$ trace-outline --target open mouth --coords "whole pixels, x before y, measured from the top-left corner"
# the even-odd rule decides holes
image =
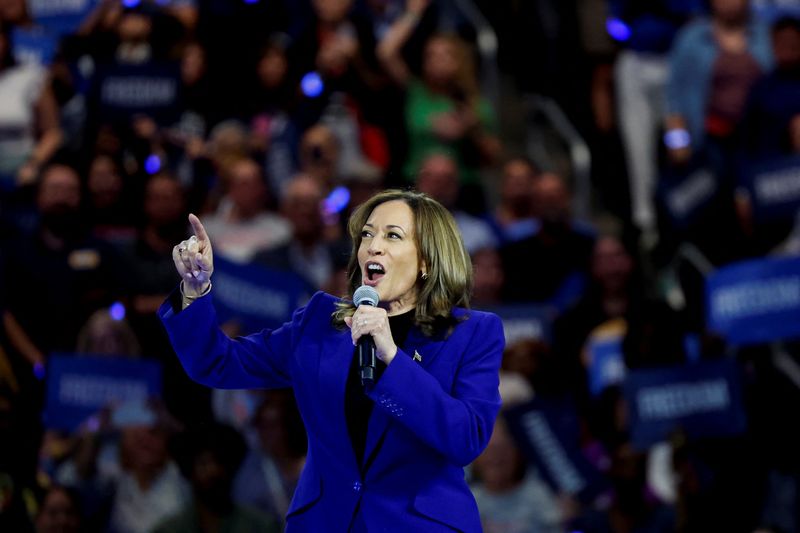
[[[376,282],[380,280],[385,274],[385,270],[383,266],[377,263],[367,263],[365,268],[367,280],[371,282]]]

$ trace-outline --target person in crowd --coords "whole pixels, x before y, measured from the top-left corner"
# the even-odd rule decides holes
[[[279,531],[278,522],[248,508],[237,505],[231,498],[231,489],[235,474],[246,453],[246,445],[241,435],[233,428],[224,424],[214,423],[184,432],[178,448],[180,455],[178,459],[181,470],[192,486],[192,501],[178,513],[166,519],[153,529],[153,533],[192,533],[202,531],[214,531],[222,533],[256,532],[275,533]]]
[[[227,189],[215,213],[206,218],[206,224],[209,233],[215,240],[220,255],[230,260],[238,262],[248,262],[260,251],[271,249],[286,243],[291,235],[290,225],[283,217],[268,209],[269,197],[268,189],[261,169],[257,163],[251,159],[242,159],[231,163],[227,172],[228,178]]]
[[[427,8],[430,0],[409,0],[403,17],[398,18],[379,44],[377,53],[389,75],[398,83],[406,87],[407,95],[405,113],[409,144],[407,161],[403,169],[407,181],[413,181],[425,157],[433,153],[451,153],[457,163],[460,182],[467,189],[461,200],[462,206],[471,213],[485,209],[478,170],[482,165],[495,161],[500,152],[500,143],[496,135],[495,117],[489,104],[480,94],[473,60],[467,45],[456,36],[436,33],[427,40],[423,56],[421,77],[414,77],[400,52]]]
[[[664,93],[669,73],[669,53],[676,34],[685,23],[705,9],[701,0],[659,0],[648,2],[638,2],[630,0],[612,0],[608,2],[610,14],[616,26],[610,26],[611,37],[621,45],[614,64],[614,79],[617,99],[615,108],[619,119],[619,127],[624,149],[631,194],[631,219],[645,239],[653,240],[656,232],[656,216],[654,197],[658,174],[660,133],[665,109]]]
[[[474,270],[474,285],[472,295],[472,304],[479,308],[496,305],[502,303],[502,288],[505,280],[502,259],[497,249],[489,246],[480,248],[472,253],[471,257]]]
[[[86,186],[87,194],[87,217],[93,236],[115,244],[127,242],[134,238],[136,217],[134,199],[138,196],[131,186],[130,180],[126,179],[119,164],[110,155],[102,154],[97,154],[92,160],[89,166]]]
[[[212,176],[205,158],[206,146],[205,139],[211,127],[214,114],[214,101],[211,94],[207,63],[207,47],[197,40],[190,40],[181,46],[180,67],[180,112],[174,123],[161,129],[158,138],[153,147],[153,152],[163,154],[161,168],[168,167],[191,194],[187,200],[192,209],[201,209],[210,185],[206,180]]]
[[[47,489],[43,497],[37,514],[35,518],[35,533],[79,533],[83,530],[83,518],[81,514],[81,508],[78,494],[74,490],[58,485],[53,485]]]
[[[533,193],[536,180],[540,174],[539,170],[531,160],[525,157],[511,157],[503,166],[498,201],[491,218],[495,230],[501,243],[517,241],[535,234],[538,227],[538,221],[534,208],[534,197]]]
[[[460,189],[459,182],[459,169],[455,159],[444,153],[435,153],[426,157],[421,161],[418,175],[416,179],[416,189],[434,198],[451,211],[462,235],[467,251],[471,254],[482,248],[493,247],[497,245],[496,239],[488,223],[481,219],[457,207]]]
[[[580,409],[588,409],[601,390],[590,391],[593,357],[591,340],[614,337],[622,344],[623,360],[612,362],[622,374],[614,373],[618,378],[623,377],[625,369],[682,363],[684,357],[682,345],[683,329],[680,315],[660,300],[651,298],[645,292],[644,281],[633,256],[617,237],[605,235],[597,239],[592,250],[589,284],[580,300],[556,318],[553,328],[554,372],[552,381],[559,384],[555,389],[575,395]]]
[[[252,422],[257,434],[257,445],[248,452],[236,477],[233,488],[234,500],[241,505],[247,505],[261,511],[282,524],[298,482],[306,459],[307,435],[295,401],[290,391],[282,390],[268,391],[265,398],[255,411]]]
[[[128,293],[126,316],[141,344],[141,352],[145,355],[159,359],[162,365],[164,385],[164,400],[170,412],[182,422],[198,421],[211,415],[209,392],[188,379],[175,358],[164,331],[155,314],[158,307],[174,286],[174,266],[167,254],[175,241],[183,239],[187,235],[186,214],[186,190],[175,177],[166,172],[160,172],[148,178],[144,185],[144,195],[142,207],[143,218],[136,240],[122,249],[122,259],[132,274],[124,280]]]
[[[188,485],[170,455],[168,444],[176,429],[175,423],[162,407],[153,402],[131,400],[112,407],[110,418],[110,430],[118,432],[118,439],[104,444],[100,441],[100,434],[90,431],[82,436],[73,455],[61,464],[56,474],[56,480],[63,485],[75,488],[80,494],[87,515],[104,517],[105,529],[121,533],[149,533],[159,523],[169,516],[176,514],[189,499],[190,493]]]
[[[609,474],[614,488],[612,500],[608,509],[600,511],[593,509],[587,509],[568,525],[568,529],[592,533],[607,533],[625,531],[638,531],[658,533],[666,533],[676,531],[678,520],[675,509],[656,500],[647,493],[645,482],[645,456],[635,450],[629,442],[617,444],[611,455],[611,464]]]
[[[260,252],[254,258],[254,263],[261,264],[270,268],[297,273],[313,287],[319,290],[330,286],[330,280],[341,264],[346,263],[348,253],[343,242],[330,243],[325,241],[325,226],[323,218],[323,199],[322,190],[318,182],[310,176],[301,174],[294,177],[288,184],[281,202],[280,211],[292,226],[292,236],[289,241],[271,250]]]
[[[111,246],[88,236],[83,218],[81,186],[80,178],[75,170],[63,164],[53,164],[44,169],[36,194],[36,206],[39,218],[36,226],[30,234],[22,232],[8,249],[6,256],[5,280],[7,301],[4,322],[12,346],[32,364],[43,364],[48,353],[55,350],[68,352],[74,350],[79,330],[93,312],[114,302],[124,291],[117,267],[118,254]],[[52,320],[42,320],[42,309],[46,309]]]
[[[774,60],[770,44],[768,23],[751,12],[749,0],[711,0],[711,15],[698,19],[684,26],[677,35],[670,54],[670,73],[666,93],[665,140],[668,164],[663,168],[662,181],[670,195],[669,184],[681,182],[691,189],[691,179],[699,173],[708,192],[702,204],[682,217],[665,197],[666,209],[659,244],[673,253],[682,242],[690,242],[715,266],[740,259],[749,253],[748,247],[751,243],[746,237],[736,211],[736,173],[739,163],[736,151],[739,144],[736,130],[742,119],[749,91],[762,75],[771,69]]]
[[[339,184],[342,180],[340,159],[340,143],[333,131],[328,126],[321,124],[316,124],[304,132],[300,141],[300,172],[310,176],[317,180],[324,194],[328,194],[332,188]]]
[[[371,118],[379,118],[381,113],[380,89],[383,81],[375,54],[375,43],[368,19],[353,10],[354,0],[311,0],[312,10],[304,29],[297,37],[288,50],[293,77],[300,80],[309,73],[316,74],[322,82],[319,93],[312,98],[306,98],[303,103],[302,127],[307,127],[318,120],[332,97],[338,93],[347,95],[349,103],[354,107],[357,115],[363,114]]]
[[[694,153],[702,152],[708,157],[713,168],[722,176],[727,173],[735,138],[734,133],[744,111],[748,92],[761,75],[772,67],[773,59],[769,38],[769,28],[765,21],[750,15],[750,0],[710,0],[711,15],[691,22],[680,30],[670,52],[669,67],[670,71],[666,89],[666,114],[665,123],[668,154],[674,163],[687,163]]]
[[[560,511],[555,495],[533,471],[533,466],[527,463],[520,450],[514,441],[503,419],[498,419],[487,447],[473,464],[473,473],[476,479],[471,486],[481,513],[481,523],[486,533],[556,533],[562,531]]]
[[[171,270],[166,270],[163,256],[171,247],[172,242],[185,236],[186,195],[185,190],[173,176],[165,172],[160,172],[148,178],[144,186],[144,196],[141,208],[143,217],[136,240],[122,249],[126,263],[133,269],[134,274],[129,281],[131,297],[131,309],[134,315],[145,315],[154,313],[163,297],[171,290],[173,283]]]
[[[506,372],[516,374],[520,376],[531,385],[532,389],[536,394],[557,396],[563,392],[563,383],[558,382],[562,376],[558,375],[559,363],[556,359],[556,355],[551,345],[543,339],[529,336],[522,336],[507,345],[504,355],[502,368]]]
[[[766,74],[755,83],[749,95],[743,118],[739,128],[742,149],[748,158],[757,159],[782,156],[796,153],[791,141],[791,125],[800,115],[800,18],[782,17],[771,25],[772,49],[775,62],[773,70]]]
[[[141,355],[141,349],[139,341],[129,323],[123,317],[113,316],[111,309],[99,309],[93,313],[79,333],[76,349],[78,353],[100,355],[137,357]]]
[[[450,529],[479,530],[479,512],[464,480],[463,467],[473,461],[486,446],[499,408],[498,374],[504,341],[501,322],[494,314],[466,310],[472,275],[469,259],[453,217],[441,204],[419,192],[389,190],[372,197],[352,214],[348,225],[353,245],[348,270],[348,295],[344,300],[319,292],[281,328],[231,340],[219,331],[210,297],[213,255],[210,239],[198,217],[189,215],[196,235],[176,245],[172,254],[183,284],[158,312],[189,375],[208,386],[239,388],[293,387],[309,436],[308,458],[286,517],[287,532],[325,529],[365,531],[390,525],[399,530],[445,531]],[[368,357],[357,357],[359,340],[365,336],[373,338],[377,362],[373,372]],[[380,301],[377,307],[352,303],[368,288],[355,292],[362,284],[376,291]]]
[[[10,27],[6,21],[0,21],[0,126],[4,133],[0,142],[0,190],[7,192],[12,191],[21,185],[32,185],[38,179],[41,170],[55,154],[62,141],[62,132],[59,122],[59,110],[45,69],[39,65],[17,62],[14,58]]]
[[[283,35],[276,35],[271,37],[261,51],[255,70],[256,79],[252,84],[253,88],[248,111],[248,119],[254,151],[259,154],[258,158],[264,161],[264,165],[271,189],[278,195],[282,195],[287,181],[296,173],[299,165],[298,144],[301,135],[295,115],[298,104],[298,82],[290,73],[285,39]]]
[[[503,245],[501,251],[506,278],[503,294],[505,299],[512,301],[551,301],[556,305],[567,305],[583,282],[589,268],[589,260],[595,236],[571,217],[571,195],[567,185],[561,177],[553,173],[545,173],[539,177],[533,190],[534,204],[540,223],[538,231],[533,236]]]

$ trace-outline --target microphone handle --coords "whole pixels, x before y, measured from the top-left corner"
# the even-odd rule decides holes
[[[373,338],[369,335],[364,335],[358,340],[359,362],[361,383],[365,386],[374,384],[375,376],[376,361],[375,348]]]

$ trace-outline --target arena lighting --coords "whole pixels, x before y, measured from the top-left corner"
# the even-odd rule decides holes
[[[606,22],[606,29],[608,34],[615,40],[620,42],[627,41],[631,35],[631,29],[621,20],[614,17],[609,17]]]
[[[127,8],[133,8],[139,5],[141,1],[142,0],[122,0],[122,5]]]
[[[144,163],[144,167],[146,172],[151,175],[156,173],[160,170],[162,165],[161,160],[159,156],[155,154],[151,154],[151,155],[147,157]]]
[[[301,89],[304,95],[310,98],[316,98],[324,91],[324,83],[320,75],[315,71],[311,71],[304,75],[301,80]]]
[[[323,208],[326,214],[333,214],[341,212],[348,204],[350,200],[350,192],[345,186],[338,186],[332,190],[330,194],[323,200]]]
[[[124,306],[121,302],[114,302],[109,309],[109,314],[112,319],[116,321],[120,321],[124,319],[126,314],[126,310]]]
[[[259,2],[259,0],[244,0],[242,1],[246,4],[254,4]]]
[[[680,128],[676,128],[665,131],[663,139],[666,146],[671,149],[682,149],[690,146],[691,142],[691,138],[690,134],[686,129]]]

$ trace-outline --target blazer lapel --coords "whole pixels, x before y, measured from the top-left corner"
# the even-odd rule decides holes
[[[398,352],[398,356],[415,358],[422,367],[426,368],[439,352],[444,343],[444,339],[433,340],[425,336],[416,326],[409,331],[408,337],[401,349],[405,354]],[[380,449],[381,444],[389,427],[389,423],[393,418],[376,404],[373,409],[369,421],[363,463],[362,462],[363,472],[368,469]]]
[[[358,466],[348,431],[344,404],[346,383],[354,350],[349,330],[346,330],[329,343],[323,344],[320,360],[318,397],[321,404],[321,410],[324,414],[320,419],[320,423],[329,429],[319,428],[323,431],[338,431],[335,441],[340,447],[341,457],[348,458],[353,470],[358,470]]]

